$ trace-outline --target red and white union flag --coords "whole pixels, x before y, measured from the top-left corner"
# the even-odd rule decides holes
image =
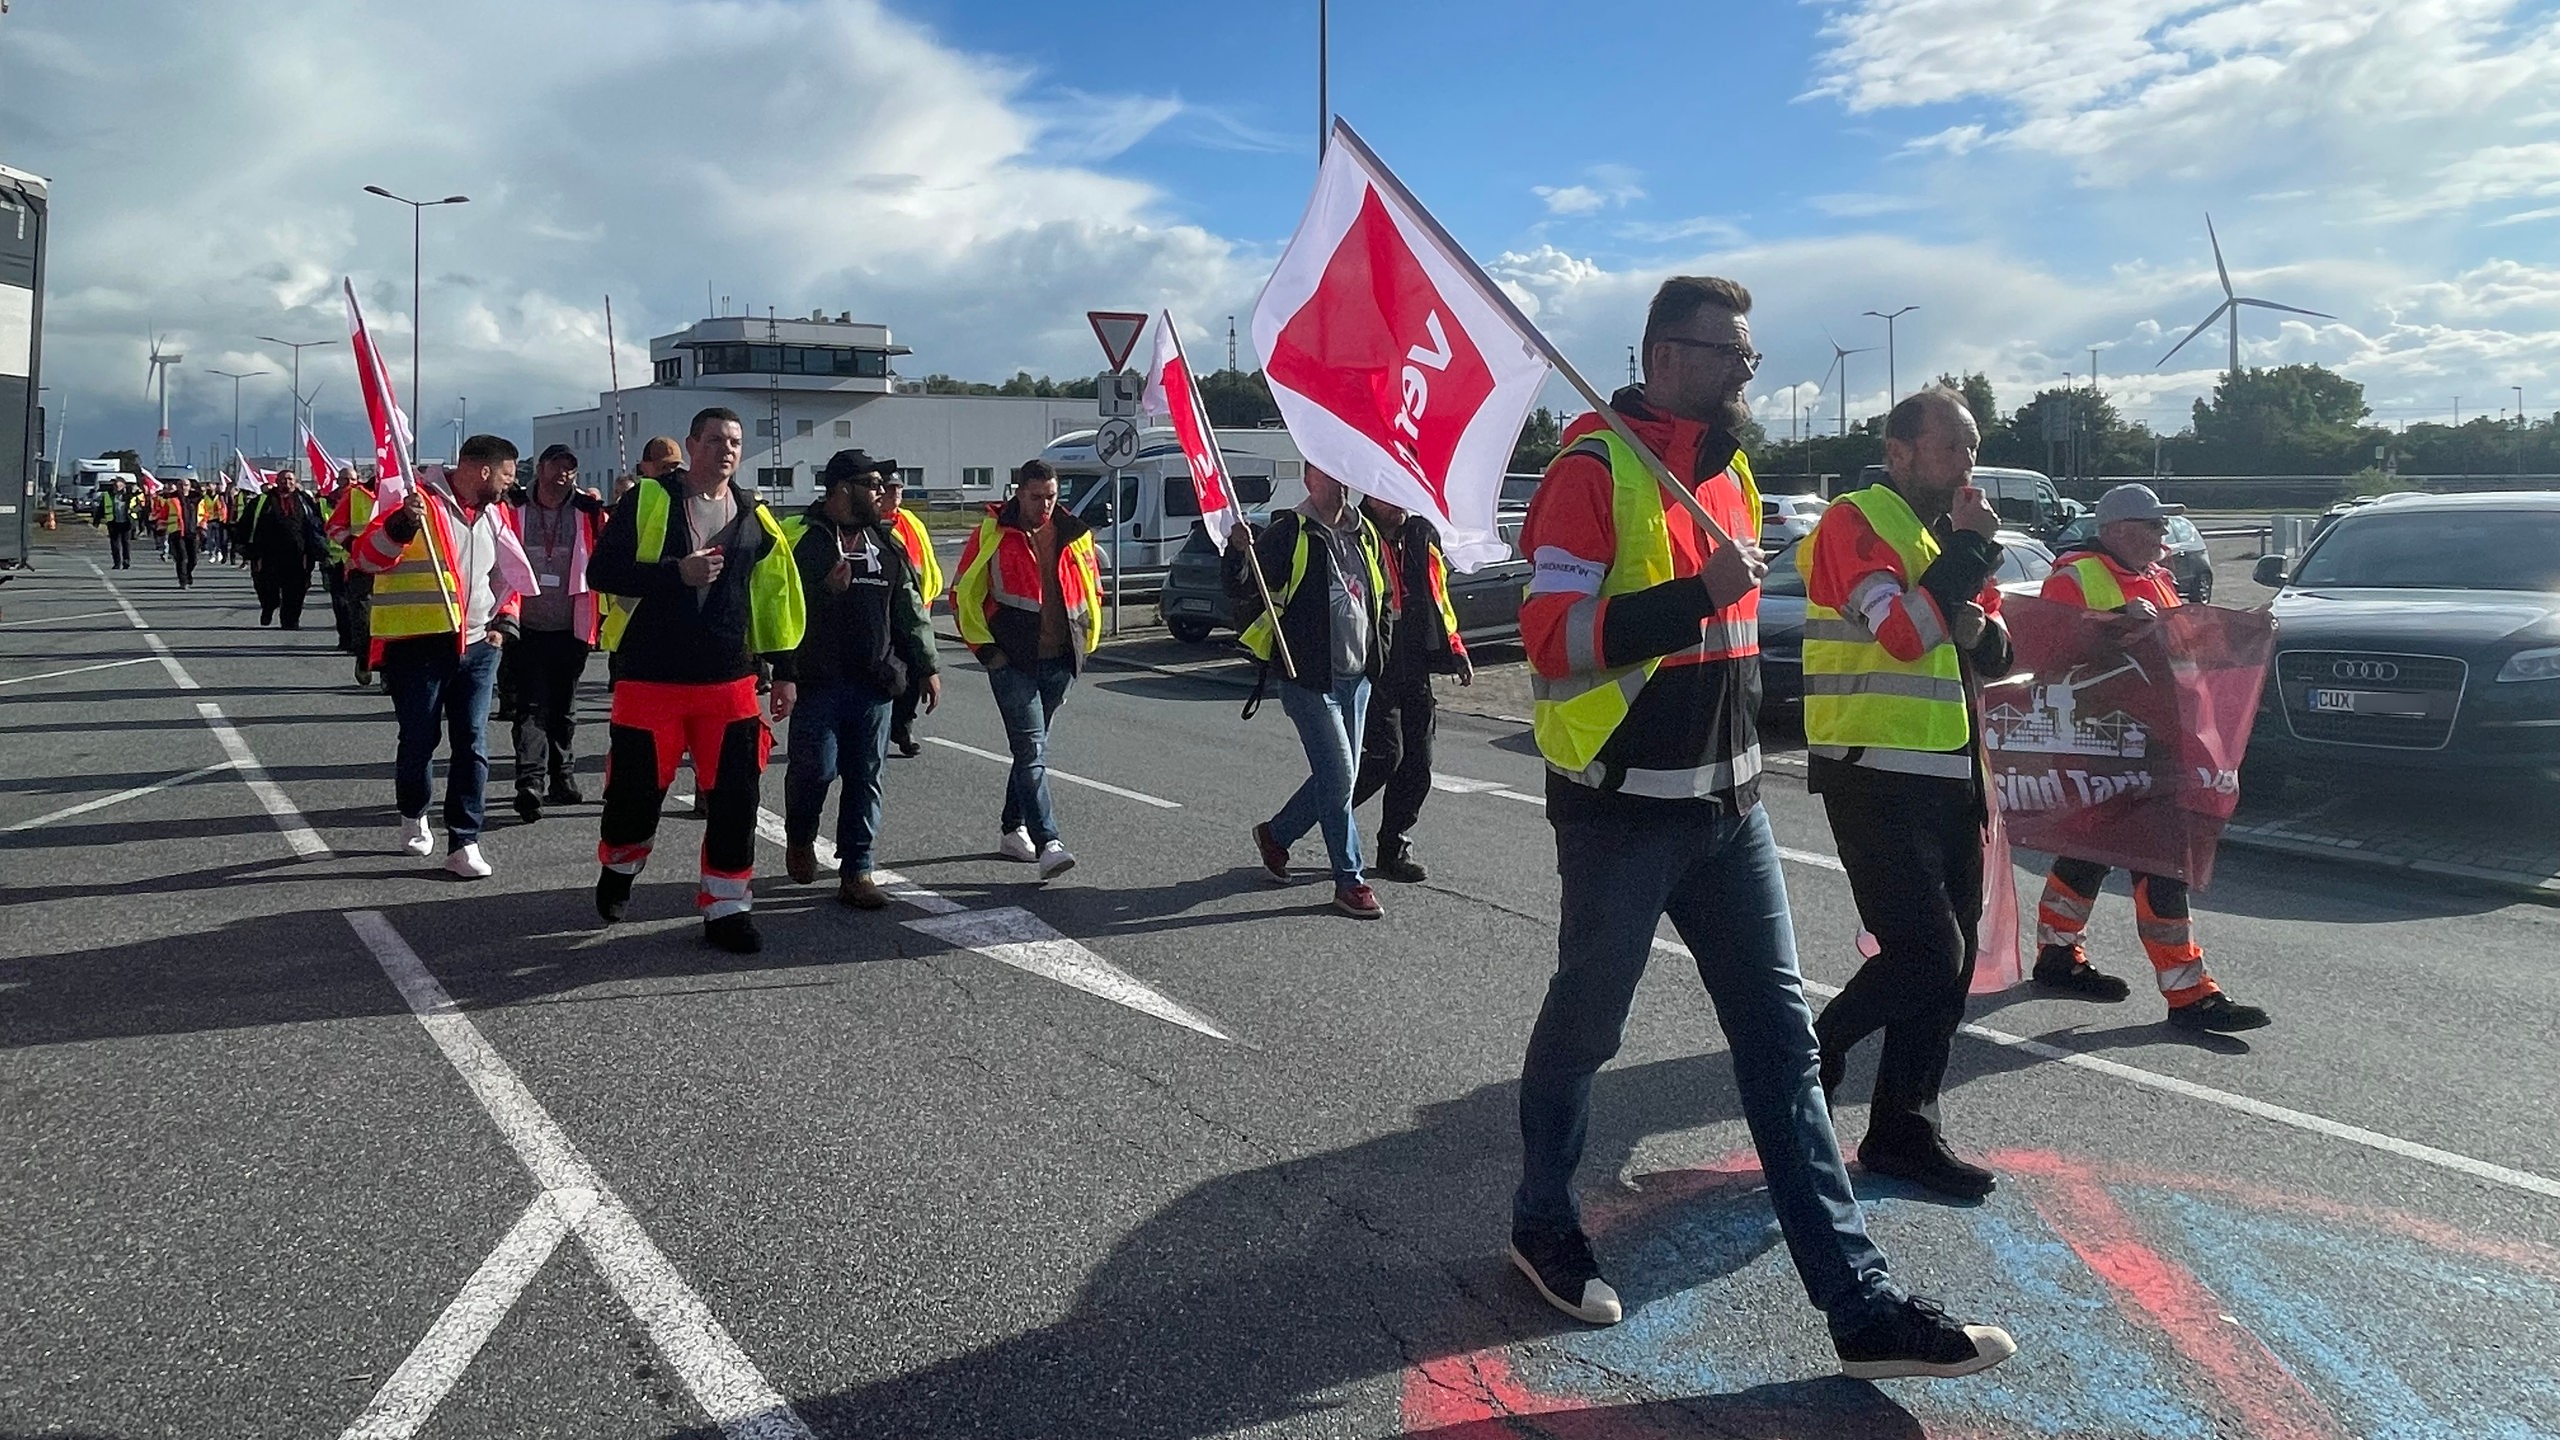
[[[377,504],[380,509],[394,508],[403,503],[412,467],[413,434],[405,414],[400,410],[387,366],[366,324],[350,277],[344,286],[354,356],[374,439],[377,474]]]
[[[1281,414],[1307,461],[1357,490],[1427,517],[1438,529],[1450,563],[1466,571],[1510,554],[1495,527],[1502,477],[1529,408],[1552,369],[1539,348],[1487,295],[1492,286],[1346,126],[1337,125],[1305,216],[1255,307],[1253,337]]]
[[[1168,414],[1191,472],[1203,524],[1213,542],[1222,552],[1238,515],[1235,498],[1201,398],[1168,310],[1160,314],[1144,404],[1148,412]]]

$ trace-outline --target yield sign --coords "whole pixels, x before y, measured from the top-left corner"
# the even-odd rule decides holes
[[[1088,320],[1106,356],[1108,368],[1119,370],[1134,350],[1138,338],[1149,317],[1143,313],[1121,312],[1088,312]]]

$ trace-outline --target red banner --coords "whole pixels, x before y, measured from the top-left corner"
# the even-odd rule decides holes
[[[2197,605],[2175,608],[2151,623],[2031,598],[2014,598],[2002,607],[2018,656],[2010,677],[1984,687],[1985,749],[2009,838],[2015,845],[2204,885],[2210,882],[2220,836],[2237,803],[2239,767],[2256,714],[2274,637],[2268,613]]]

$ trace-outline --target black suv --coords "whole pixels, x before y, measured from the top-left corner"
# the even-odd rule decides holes
[[[2261,782],[2305,772],[2381,767],[2467,777],[2560,771],[2560,491],[2387,497],[2337,518],[2288,573],[2281,555],[2260,559],[2255,578],[2274,587],[2275,654],[2249,750],[2249,765]]]

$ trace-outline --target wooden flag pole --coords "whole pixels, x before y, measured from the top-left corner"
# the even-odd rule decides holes
[[[1160,319],[1172,341],[1184,370],[1194,418],[1225,482],[1227,505],[1236,527],[1245,528],[1247,564],[1265,612],[1272,615],[1275,646],[1285,677],[1293,682],[1297,677],[1294,660],[1279,621],[1250,527],[1245,521],[1233,476],[1207,415],[1196,376],[1191,370],[1177,329],[1173,327],[1168,311]]]
[[[617,456],[617,469],[613,479],[618,482],[622,475],[628,473],[626,428],[618,378],[618,356],[614,336],[614,324],[609,293],[605,296],[604,309],[608,343],[609,374],[614,396],[614,428]]]
[[[1346,121],[1336,116],[1333,123],[1333,138],[1350,146],[1361,161],[1429,231],[1444,253],[1454,258],[1480,295],[1536,346],[1545,359],[1558,370],[1614,432],[1634,452],[1667,495],[1679,501],[1718,548],[1735,545],[1735,541],[1611,406],[1606,399],[1518,308],[1508,295],[1492,281]]]

